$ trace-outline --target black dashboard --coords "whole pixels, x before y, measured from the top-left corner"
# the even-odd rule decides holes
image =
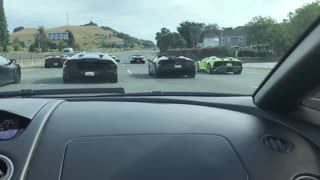
[[[320,151],[317,144],[287,125],[270,118],[253,104],[251,97],[212,98],[212,102],[206,98],[205,104],[186,104],[193,98],[168,98],[158,98],[158,103],[147,98],[140,102],[132,98],[121,102],[115,99],[107,101],[71,101],[44,99],[0,99],[0,169],[9,175],[3,178],[34,180],[78,180],[82,179],[99,180],[103,179],[118,180],[153,180],[157,179],[166,180],[172,179],[195,180],[217,179],[222,180],[293,180],[313,180],[319,178],[320,172]],[[213,103],[213,107],[209,107],[209,102]]]

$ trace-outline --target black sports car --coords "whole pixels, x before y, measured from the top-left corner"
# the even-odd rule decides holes
[[[0,85],[6,84],[9,83],[19,83],[21,80],[21,69],[19,65],[17,64],[16,60],[7,58],[7,57],[0,55]]]
[[[148,66],[150,75],[154,75],[157,78],[164,74],[185,75],[186,75],[190,78],[195,78],[196,74],[195,63],[195,61],[186,57],[182,56],[177,57],[173,56],[158,56],[153,60],[149,60]]]
[[[134,56],[130,57],[130,63],[133,64],[145,64],[145,60],[144,56],[140,55],[132,55]]]
[[[66,55],[48,55],[50,56],[46,56],[45,61],[45,68],[54,68],[54,67],[58,68],[62,68],[64,63],[69,57]]]
[[[65,83],[73,80],[90,79],[98,79],[109,80],[109,81],[114,83],[118,82],[117,66],[117,62],[111,57],[107,54],[103,53],[79,53],[70,58],[66,61],[65,62],[63,66],[63,79]]]

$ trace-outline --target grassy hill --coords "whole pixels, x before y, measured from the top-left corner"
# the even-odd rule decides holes
[[[48,33],[64,32],[67,30],[71,31],[74,35],[76,44],[79,44],[82,49],[90,50],[91,49],[96,49],[100,47],[103,42],[109,44],[111,44],[115,42],[120,42],[124,40],[114,36],[114,32],[110,30],[106,30],[99,27],[93,26],[63,26],[61,27],[53,28],[49,29],[45,29],[45,32]],[[27,46],[28,46],[34,42],[34,37],[37,32],[37,28],[27,28],[23,30],[15,33],[10,34],[10,39],[11,41],[16,38],[19,38],[20,40],[25,42]]]

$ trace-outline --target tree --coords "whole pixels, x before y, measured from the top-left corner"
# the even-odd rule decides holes
[[[24,30],[24,27],[23,26],[19,26],[19,27],[14,28],[13,33],[14,33]]]
[[[256,43],[256,44],[258,47],[258,51],[259,51],[261,43],[265,45],[270,43],[270,38],[272,34],[272,32],[271,32],[273,27],[276,23],[276,21],[270,17],[266,17],[259,16],[255,17],[248,23],[247,28],[247,38],[249,43]]]
[[[293,42],[293,40],[289,30],[288,23],[282,22],[284,23],[275,24],[271,27],[270,32],[271,30],[270,42],[270,44],[273,48],[275,54],[276,52],[276,55],[281,56],[289,49]]]
[[[0,46],[1,46],[3,51],[6,52],[7,50],[7,46],[9,43],[9,33],[7,27],[7,21],[4,10],[4,6],[3,1],[5,0],[0,0]]]
[[[166,28],[162,28],[161,31],[156,34],[157,45],[159,48],[161,52],[165,52],[170,48],[181,48],[185,47],[186,43],[186,42],[182,37],[180,34],[175,32],[171,33],[169,29]]]
[[[48,48],[48,41],[50,40],[48,40],[43,26],[41,26],[38,28],[38,32],[35,36],[35,42],[34,44],[39,48]]]
[[[98,24],[91,21],[87,24],[81,25],[82,26],[98,26]]]
[[[204,26],[203,31],[201,35],[201,39],[200,41],[202,42],[205,36],[208,35],[214,35],[219,36],[220,32],[220,28],[219,28],[218,24],[207,24],[209,25],[205,25],[205,28]]]
[[[292,32],[292,36],[297,37],[302,34],[305,30],[306,28],[310,26],[312,22],[314,22],[316,18],[320,16],[320,0],[317,0],[304,6],[295,10],[295,12],[293,12],[289,13],[288,18],[289,16],[289,27],[291,28],[290,31]]]
[[[197,47],[196,46],[199,42],[200,44],[200,39],[203,29],[205,26],[205,24],[201,23],[199,23],[186,21],[181,23],[180,24],[178,28],[177,26],[177,30],[182,37],[184,38],[187,43],[187,46],[191,48]]]
[[[63,41],[59,41],[58,45],[57,46],[59,52],[63,50],[63,49],[67,47],[67,44]]]
[[[73,33],[69,30],[64,31],[67,32],[68,32],[68,45],[67,43],[68,47],[73,47],[75,43],[75,39]]]
[[[169,29],[165,28],[162,28],[161,31],[156,34],[157,45],[162,53],[163,52],[164,52],[168,50],[170,46],[170,42],[169,35],[171,33]]]

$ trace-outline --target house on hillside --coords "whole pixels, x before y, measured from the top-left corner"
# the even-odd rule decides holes
[[[221,31],[220,41],[220,45],[223,46],[230,46],[233,48],[240,50],[246,49],[250,49],[251,48],[247,46],[247,40],[245,26],[240,26],[238,27],[233,29],[229,29]]]

